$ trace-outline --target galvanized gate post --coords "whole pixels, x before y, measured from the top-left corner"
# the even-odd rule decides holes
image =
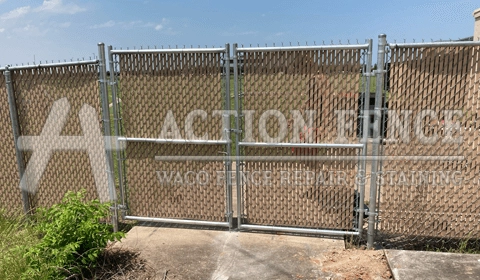
[[[241,135],[240,122],[239,118],[241,117],[240,107],[240,103],[238,79],[239,74],[238,71],[238,52],[237,50],[238,46],[235,42],[233,45],[233,60],[234,64],[233,68],[234,72],[234,103],[236,115],[235,118],[235,141],[236,175],[236,179],[237,201],[237,227],[240,228],[242,224],[242,217],[243,211],[242,198],[241,171],[240,152],[240,148],[239,144]]]
[[[226,154],[225,167],[226,175],[226,207],[227,205],[226,213],[227,221],[231,230],[233,223],[233,211],[232,207],[233,203],[232,192],[232,172],[231,149],[231,128],[230,119],[231,107],[230,84],[230,45],[227,43],[225,46],[225,53],[224,66],[223,64],[225,75],[225,107],[223,116],[224,126],[224,133],[223,138],[227,141],[226,148],[227,149]]]
[[[18,112],[17,112],[15,96],[11,78],[11,72],[7,66],[5,69],[4,75],[6,83],[6,91],[7,89],[9,108],[11,121],[12,125],[14,145],[16,153],[16,157],[18,168],[20,181],[22,181],[25,172],[26,166],[24,159],[22,150],[19,149],[18,144],[18,140],[20,136],[20,129],[18,119]],[[21,193],[24,213],[27,214],[30,212],[30,203],[28,193],[28,186],[21,186]],[[22,182],[26,182],[29,180],[25,180]]]
[[[112,106],[114,122],[114,131],[116,155],[118,179],[120,197],[120,201],[121,205],[116,206],[122,210],[121,214],[123,218],[124,214],[125,216],[124,210],[126,207],[126,202],[124,181],[123,168],[123,157],[124,155],[121,151],[120,142],[118,137],[121,135],[121,128],[119,123],[120,119],[119,109],[118,104],[119,100],[117,94],[117,82],[115,70],[114,59],[112,51],[112,46],[108,46],[108,52],[110,75],[110,85],[112,97]]]
[[[377,212],[377,179],[379,167],[379,146],[382,140],[380,130],[381,130],[382,112],[384,85],[384,80],[385,70],[384,66],[385,60],[386,36],[385,34],[380,34],[378,40],[377,70],[375,71],[376,75],[376,89],[374,113],[373,139],[372,154],[371,182],[370,189],[368,228],[367,248],[373,248],[375,232],[375,226],[378,213]]]
[[[366,64],[364,70],[364,74],[366,77],[366,82],[364,86],[364,104],[362,116],[363,118],[363,124],[362,139],[361,141],[364,146],[361,152],[360,166],[358,172],[361,177],[359,183],[359,189],[358,230],[360,237],[363,232],[363,227],[365,208],[364,210],[365,191],[365,187],[366,183],[365,179],[366,175],[366,162],[368,142],[369,131],[370,117],[369,106],[370,108],[370,83],[372,72],[372,52],[373,40],[369,38],[368,43],[368,47],[366,60]]]
[[[100,93],[102,108],[102,115],[105,140],[105,144],[107,165],[107,171],[108,185],[110,200],[113,204],[112,215],[112,223],[115,232],[118,231],[117,206],[116,208],[116,195],[114,182],[113,161],[112,153],[110,120],[109,103],[107,81],[105,51],[104,43],[98,43],[99,60],[98,64],[99,68],[99,77]]]

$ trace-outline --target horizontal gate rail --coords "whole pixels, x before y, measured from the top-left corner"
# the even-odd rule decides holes
[[[238,228],[242,229],[247,230],[273,231],[294,233],[309,234],[327,235],[336,236],[347,236],[345,235],[355,236],[359,235],[359,231],[351,231],[329,230],[318,229],[302,228],[287,227],[275,226],[265,226],[259,225],[243,224]]]
[[[275,47],[243,47],[237,48],[237,52],[253,52],[284,51],[299,51],[322,50],[344,50],[367,49],[369,45],[367,44],[360,44],[356,45],[330,45],[308,46],[297,46]]]
[[[393,43],[387,44],[389,48],[393,49],[397,47],[406,48],[430,47],[447,47],[468,46],[480,46],[480,41],[457,41],[453,42],[448,41],[450,42],[436,42],[408,43]]]
[[[86,60],[82,61],[75,61],[67,62],[51,63],[31,65],[9,66],[8,69],[11,70],[27,70],[40,68],[57,67],[73,66],[84,65],[96,64],[100,61],[98,60]],[[0,68],[0,71],[5,70],[5,68]]]
[[[182,49],[151,49],[129,50],[112,50],[111,53],[114,54],[136,54],[136,53],[140,54],[144,53],[145,54],[166,53],[222,53],[226,51],[226,48],[184,48]]]
[[[211,221],[195,220],[176,219],[164,218],[151,218],[147,217],[131,216],[127,216],[129,215],[122,217],[125,219],[129,220],[133,220],[145,222],[171,223],[176,224],[194,225],[203,226],[209,226],[226,227],[230,227],[230,223],[228,222],[215,222]]]
[[[239,142],[239,146],[258,147],[287,147],[310,148],[344,148],[349,149],[347,148],[363,149],[365,146],[365,144],[348,144],[326,143],[278,143],[258,142]]]
[[[146,142],[162,144],[182,144],[213,145],[217,145],[226,144],[230,143],[230,141],[224,140],[195,140],[179,139],[147,138],[122,137],[118,137],[119,142],[120,141],[129,142]]]

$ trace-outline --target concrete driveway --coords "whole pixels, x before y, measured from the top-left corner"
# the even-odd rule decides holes
[[[335,275],[321,271],[321,260],[324,253],[333,250],[344,250],[344,239],[318,238],[282,235],[214,230],[136,226],[135,226],[121,243],[114,245],[120,247],[133,249],[141,252],[141,254],[156,271],[159,279],[163,279],[166,270],[168,274],[168,279],[327,279]]]

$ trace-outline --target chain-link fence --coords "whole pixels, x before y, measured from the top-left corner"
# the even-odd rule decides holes
[[[379,183],[380,187],[380,206],[378,232],[378,239],[385,247],[418,249],[433,248],[447,248],[451,245],[459,247],[457,242],[480,238],[479,155],[478,148],[480,119],[478,98],[480,81],[480,45],[472,43],[452,43],[410,44],[390,44],[388,58],[388,77],[384,99],[384,108],[387,113],[383,124],[384,138],[383,153],[385,157]]]
[[[226,146],[227,142],[224,138],[223,110],[227,108],[225,91],[224,66],[226,49],[175,50],[112,51],[119,75],[116,82],[119,95],[119,106],[122,118],[123,130],[122,140],[127,142],[125,165],[125,179],[128,214],[127,218],[139,219],[145,217],[161,219],[196,220],[219,222],[225,222],[227,210],[226,201],[226,172],[224,161],[229,152]]]
[[[100,96],[98,84],[99,76],[99,70],[96,62],[56,66],[44,65],[40,67],[20,67],[10,69],[18,117],[18,123],[21,136],[38,137],[43,136],[42,142],[35,145],[34,150],[30,149],[23,151],[24,160],[27,170],[31,169],[31,177],[39,178],[37,182],[30,180],[28,184],[36,184],[36,186],[29,185],[30,195],[29,194],[30,209],[40,206],[47,207],[60,202],[67,190],[76,191],[83,189],[87,189],[87,199],[92,199],[100,197],[108,197],[108,193],[101,194],[97,192],[108,192],[106,182],[95,182],[94,171],[99,168],[105,169],[105,161],[99,166],[92,165],[91,155],[84,149],[78,149],[82,147],[96,146],[94,143],[83,143],[84,137],[96,129],[101,136],[100,128],[102,127],[101,116]],[[87,105],[94,109],[95,113],[93,126],[84,127],[81,112],[82,108]],[[64,146],[63,149],[56,149],[54,144],[71,135],[71,147]],[[47,165],[44,170],[40,167],[45,161]],[[103,145],[99,151],[104,152]],[[66,102],[58,103],[66,99]],[[58,110],[53,109],[57,105]]]
[[[239,229],[280,230],[321,234],[360,235],[364,227],[363,216],[369,216],[369,244],[372,246],[376,221],[376,240],[388,248],[414,248],[439,247],[480,238],[479,168],[478,151],[479,138],[480,42],[447,42],[388,45],[385,64],[382,46],[379,52],[379,70],[371,71],[371,42],[363,45],[245,48],[235,46],[231,62],[229,48],[111,51],[110,79],[113,98],[107,96],[105,60],[35,66],[7,67],[6,79],[0,80],[0,152],[3,157],[0,166],[0,207],[12,214],[22,208],[20,172],[31,172],[32,180],[28,179],[28,207],[48,206],[60,201],[67,190],[87,189],[88,199],[100,197],[114,199],[115,194],[107,175],[114,176],[110,144],[100,147],[91,141],[114,130],[119,142],[126,142],[126,151],[117,152],[116,176],[121,196],[119,206],[130,219],[152,218],[150,220],[232,226],[233,201],[236,197]],[[367,133],[373,131],[373,157],[368,157]],[[16,111],[12,120],[7,94],[13,96]],[[17,136],[23,139],[17,152],[13,141]],[[237,194],[231,192],[233,181],[237,182]],[[23,170],[44,164],[46,169]],[[370,185],[372,190],[369,199],[364,194]],[[12,134],[12,123],[18,130],[18,136]],[[369,89],[378,93],[372,101]],[[363,207],[368,200],[371,209]]]
[[[241,177],[240,202],[241,225],[281,226],[316,229],[353,230],[357,218],[355,200],[356,194],[357,157],[360,148],[359,107],[363,104],[360,98],[364,81],[362,74],[367,45],[354,46],[263,48],[238,48],[239,109],[240,153],[245,160],[239,163],[241,168],[237,176]]]

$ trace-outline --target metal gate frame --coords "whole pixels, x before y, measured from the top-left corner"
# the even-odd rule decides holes
[[[217,145],[221,144],[226,146],[226,154],[220,157],[214,156],[209,158],[213,160],[220,160],[224,162],[226,180],[225,191],[226,197],[225,222],[220,222],[200,220],[179,219],[156,217],[145,217],[128,215],[128,200],[126,196],[127,181],[123,162],[126,158],[123,152],[117,150],[117,171],[119,175],[119,189],[121,201],[117,209],[121,211],[122,219],[142,221],[206,226],[229,227],[231,230],[233,222],[231,173],[232,173],[230,130],[230,116],[231,112],[230,103],[230,47],[228,43],[222,48],[208,48],[158,49],[122,50],[114,50],[111,45],[108,48],[108,53],[111,71],[110,76],[110,81],[113,104],[114,129],[117,142],[117,146],[128,145],[129,142],[137,142],[161,144],[202,145]],[[118,95],[118,86],[117,73],[121,70],[114,56],[120,54],[170,54],[172,53],[190,53],[194,54],[211,53],[219,53],[224,54],[223,65],[217,65],[222,72],[225,94],[224,98],[226,106],[223,110],[223,136],[223,140],[196,140],[174,139],[148,138],[127,137],[123,136],[121,110]]]
[[[366,44],[360,45],[301,46],[289,47],[238,47],[238,44],[234,44],[233,48],[235,107],[236,114],[235,123],[236,128],[235,131],[236,136],[235,140],[236,152],[235,156],[236,160],[237,210],[237,224],[239,230],[250,230],[273,231],[341,236],[349,235],[354,236],[362,235],[363,215],[365,211],[363,202],[365,190],[365,174],[358,171],[366,169],[367,146],[369,114],[369,98],[366,98],[370,91],[370,83],[372,55],[372,40],[368,40]],[[239,53],[246,52],[260,51],[264,52],[275,51],[298,50],[344,50],[347,49],[357,49],[364,50],[366,54],[365,64],[362,71],[366,80],[362,89],[364,97],[364,107],[359,118],[363,118],[363,130],[361,142],[357,144],[312,143],[274,143],[244,142],[240,140],[242,129],[241,121],[242,111],[240,99],[243,94],[240,90],[239,83],[240,79],[239,66],[241,62],[239,60]],[[355,210],[359,226],[351,231],[303,228],[246,224],[242,223],[243,205],[242,188],[244,183],[241,176],[243,160],[240,149],[247,146],[252,147],[277,147],[320,148],[339,148],[343,149],[350,148],[361,149],[361,154],[358,165],[357,177],[360,177],[360,182],[357,187],[360,195],[360,204]],[[365,213],[373,218],[376,213]]]

